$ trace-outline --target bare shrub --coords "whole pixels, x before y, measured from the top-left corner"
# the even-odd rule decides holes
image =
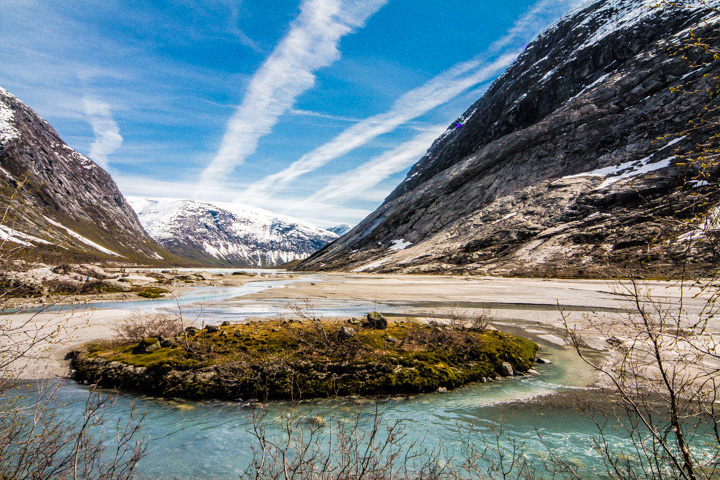
[[[441,315],[448,320],[448,325],[454,329],[466,329],[478,331],[484,331],[489,327],[491,319],[491,314],[490,310],[486,308],[477,313],[476,313],[461,309],[459,306],[455,305]]]
[[[21,308],[17,311],[9,311],[11,297],[26,293],[24,285],[7,281],[5,272],[16,272],[27,267],[28,263],[17,258],[23,253],[19,246],[5,238],[0,240],[0,306],[0,345],[0,479],[62,480],[124,480],[132,478],[137,464],[145,454],[146,445],[139,439],[142,416],[133,412],[127,417],[113,421],[110,417],[116,395],[91,391],[77,418],[67,418],[58,411],[56,394],[62,383],[53,382],[52,386],[39,385],[36,392],[28,397],[17,395],[13,388],[24,378],[26,362],[39,352],[47,356],[46,349],[60,341],[60,336],[67,332],[68,320],[56,316],[44,321],[40,312],[30,312]],[[10,225],[10,206],[0,212],[0,225]],[[77,288],[76,284],[59,284],[60,289],[72,294]],[[22,181],[8,198],[12,200],[29,181]]]
[[[345,479],[371,479],[375,480],[413,478],[432,479],[449,478],[444,471],[446,463],[442,460],[439,451],[426,451],[419,442],[409,440],[401,420],[383,425],[376,408],[375,415],[368,420],[357,414],[350,422],[319,421],[294,415],[294,411],[281,419],[281,432],[276,435],[269,434],[266,427],[269,420],[267,414],[261,411],[254,416],[250,432],[257,444],[253,446],[253,460],[241,478],[245,480],[306,479],[340,480]]]
[[[54,406],[58,384],[53,388],[41,388],[38,392],[38,398],[31,406],[25,407],[15,403],[12,398],[3,395],[0,404],[0,474],[2,478],[47,480],[82,479],[124,480],[132,478],[137,464],[145,455],[147,446],[138,439],[143,417],[132,410],[128,419],[116,421],[113,429],[109,417],[109,409],[115,402],[115,396],[91,391],[78,421],[71,421],[61,417]],[[114,441],[110,443],[103,439],[101,432],[111,430]]]
[[[175,314],[156,313],[142,312],[136,308],[127,319],[113,329],[116,333],[118,338],[124,342],[133,343],[139,342],[145,338],[151,337],[155,338],[160,337],[172,337],[182,332],[182,324],[180,320],[180,316]]]
[[[318,318],[313,304],[309,299],[305,299],[289,306],[290,311],[296,316],[305,321],[310,322],[321,336],[326,347],[331,347],[333,344],[323,323],[322,319]]]
[[[718,393],[720,386],[720,342],[716,336],[708,333],[708,325],[717,313],[714,296],[710,296],[705,308],[700,314],[689,314],[682,305],[669,304],[664,300],[654,299],[646,288],[632,280],[626,283],[618,283],[634,308],[624,317],[605,318],[591,315],[584,316],[588,329],[612,346],[612,361],[600,363],[592,358],[579,331],[570,325],[568,315],[562,312],[569,341],[583,360],[597,371],[607,381],[606,396],[615,407],[611,419],[618,427],[610,433],[604,420],[597,421],[599,436],[594,447],[605,462],[609,478],[635,478],[654,479],[679,478],[692,480],[716,478],[720,468],[720,414],[718,407]],[[619,456],[611,436],[619,431],[632,442],[631,450]]]

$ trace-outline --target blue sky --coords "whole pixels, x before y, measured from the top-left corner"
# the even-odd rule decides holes
[[[125,195],[245,203],[326,226],[358,222],[379,205],[449,124],[471,105],[535,35],[583,0],[211,0],[142,1],[126,0],[4,0],[0,22],[0,86],[12,92],[50,122],[69,145],[87,155],[111,173]]]

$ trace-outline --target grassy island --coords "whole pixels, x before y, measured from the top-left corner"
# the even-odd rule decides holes
[[[366,321],[275,320],[187,329],[171,337],[148,337],[136,343],[110,342],[88,344],[80,351],[74,352],[73,365],[75,379],[108,387],[123,388],[153,395],[193,399],[212,398],[236,400],[243,399],[292,399],[355,395],[386,395],[419,393],[455,388],[468,383],[528,371],[535,360],[538,346],[529,340],[491,330],[406,321],[388,322],[381,316],[382,324],[373,323],[372,312]]]

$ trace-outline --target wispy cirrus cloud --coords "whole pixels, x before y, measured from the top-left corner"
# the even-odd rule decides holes
[[[388,111],[368,118],[348,128],[329,142],[302,157],[287,168],[253,184],[240,197],[240,201],[248,201],[253,198],[270,196],[285,187],[297,178],[311,172],[387,133],[454,98],[469,88],[495,77],[509,66],[518,54],[513,53],[504,55],[489,63],[474,61],[464,62],[437,76],[422,86],[406,93],[396,100],[392,108]]]
[[[201,192],[216,185],[236,167],[256,151],[260,138],[271,132],[281,116],[293,106],[298,96],[312,87],[315,82],[315,71],[331,64],[340,58],[339,43],[341,39],[363,25],[367,19],[384,5],[388,0],[304,0],[301,6],[301,13],[292,24],[290,30],[252,78],[242,102],[229,121],[219,149],[209,166],[202,173],[198,191]]]
[[[343,116],[327,114],[319,112],[307,110],[299,109],[292,109],[288,112],[293,115],[303,116],[307,116],[339,121],[344,122],[350,122],[355,123],[360,121],[362,119]]]
[[[89,97],[85,97],[83,104],[85,113],[93,131],[94,136],[94,140],[90,147],[89,157],[97,163],[103,168],[107,170],[109,165],[109,156],[122,146],[123,140],[118,126],[113,118],[111,109],[109,104],[96,98]]]
[[[338,198],[348,199],[357,197],[392,175],[402,171],[417,161],[427,150],[434,140],[446,130],[446,125],[437,125],[426,129],[409,141],[403,143],[392,149],[387,151],[354,169],[332,178],[324,188],[308,198],[308,202],[318,203]]]
[[[472,59],[458,64],[433,78],[421,86],[405,93],[396,100],[389,111],[365,119],[346,129],[332,140],[300,158],[285,169],[250,185],[240,197],[240,201],[262,198],[267,199],[299,177],[309,173],[381,136],[455,98],[470,89],[495,77],[512,64],[522,50],[517,48],[516,43],[530,40],[553,19],[569,9],[581,4],[584,0],[575,0],[565,3],[554,0],[540,0],[515,22],[505,35],[491,44],[486,51]],[[393,149],[387,154],[392,156]]]

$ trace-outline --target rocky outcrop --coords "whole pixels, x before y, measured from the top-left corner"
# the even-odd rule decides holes
[[[178,255],[207,264],[222,266],[243,267],[262,267],[275,266],[306,258],[338,237],[335,233],[318,228],[308,223],[253,207],[235,204],[218,204],[185,200],[157,200],[131,197],[130,201],[135,208],[143,225],[154,239],[168,250]]]
[[[160,247],[146,234],[135,215],[109,174],[88,158],[66,145],[52,127],[21,101],[0,87],[0,213],[0,239],[3,243],[3,250],[14,257],[41,259],[52,261],[109,261],[154,263],[176,258]]]
[[[689,121],[707,116],[708,94],[679,93],[674,87],[683,86],[683,92],[706,92],[720,71],[720,62],[710,61],[705,67],[692,67],[708,57],[696,51],[675,56],[673,47],[688,41],[691,26],[697,36],[707,35],[716,48],[720,43],[715,32],[718,13],[699,2],[679,2],[657,9],[648,0],[605,0],[589,3],[539,36],[493,86],[439,138],[380,207],[345,236],[302,263],[299,269],[551,276],[604,276],[624,267],[646,267],[650,275],[678,275],[687,267],[703,272],[712,265],[712,239],[698,237],[692,249],[672,227],[689,221],[702,210],[695,205],[695,195],[709,192],[703,182],[687,182],[694,172],[682,166],[681,156],[710,134],[702,128],[688,129]]]

